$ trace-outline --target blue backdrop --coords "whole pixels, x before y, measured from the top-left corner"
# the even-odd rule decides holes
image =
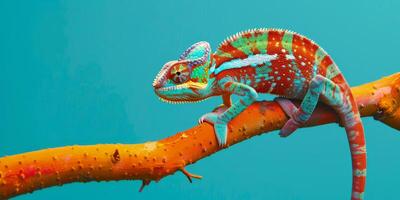
[[[116,143],[139,143],[163,138],[196,124],[198,117],[221,102],[216,98],[197,104],[171,105],[159,101],[153,92],[151,83],[164,62],[177,58],[190,45],[201,40],[209,41],[214,48],[226,37],[238,31],[258,27],[276,27],[290,29],[311,37],[330,53],[352,86],[368,82],[399,71],[400,21],[400,2],[394,0],[372,1],[300,1],[296,0],[276,1],[259,0],[247,1],[214,1],[210,0],[186,1],[102,1],[98,0],[86,1],[31,1],[1,0],[0,8],[0,156],[8,155],[46,148],[77,144]],[[203,175],[205,179],[189,184],[182,174],[178,173],[146,188],[143,193],[137,193],[140,181],[128,181],[93,183],[77,183],[45,189],[15,199],[161,199],[316,199],[335,200],[349,198],[351,186],[351,166],[348,146],[344,130],[333,124],[324,126],[298,130],[294,135],[286,139],[279,138],[275,132],[251,139],[216,154],[188,167],[190,171]],[[364,119],[368,148],[369,167],[366,196],[368,200],[398,199],[398,181],[400,177],[400,133],[372,119]]]

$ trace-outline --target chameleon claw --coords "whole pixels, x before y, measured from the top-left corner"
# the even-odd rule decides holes
[[[206,122],[213,124],[217,121],[218,115],[219,114],[213,113],[209,113],[205,114],[202,116],[201,117],[199,120],[199,124]]]
[[[189,173],[183,166],[181,169],[180,167],[180,170],[188,179],[191,184],[192,182],[192,178],[201,179],[202,177],[202,176]]]
[[[146,179],[144,179],[143,181],[142,179],[142,184],[139,190],[139,192],[142,192],[145,186],[149,185],[151,181]]]
[[[214,128],[217,140],[218,141],[219,147],[224,147],[226,145],[227,141],[227,124],[225,123],[218,122],[214,124]]]
[[[206,122],[212,123],[212,124],[217,120],[218,116],[219,115],[227,110],[229,107],[223,104],[222,104],[213,109],[214,110],[210,113],[204,114],[198,121],[199,124]]]

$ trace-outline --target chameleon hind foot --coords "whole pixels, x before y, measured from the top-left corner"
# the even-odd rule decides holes
[[[301,123],[296,120],[295,120],[298,114],[298,108],[293,104],[291,100],[284,98],[277,97],[279,98],[275,98],[275,100],[281,107],[284,111],[290,118],[285,124],[281,130],[280,131],[279,135],[282,137],[286,137],[290,135],[302,125]]]
[[[217,140],[220,147],[224,147],[226,145],[227,139],[227,134],[228,130],[227,127],[227,123],[223,121],[220,117],[220,114],[214,113],[206,113],[208,114],[204,114],[199,120],[199,123],[207,122],[214,125],[214,130],[216,137]]]
[[[288,120],[280,131],[279,135],[281,136],[279,137],[287,137],[289,136],[296,130],[300,127],[300,124],[291,118],[291,119]]]

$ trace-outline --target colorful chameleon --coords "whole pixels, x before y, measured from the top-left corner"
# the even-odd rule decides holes
[[[157,76],[153,84],[156,93],[162,100],[173,103],[184,102],[194,102],[203,100],[213,96],[222,96],[223,104],[220,108],[221,112],[214,112],[203,115],[200,119],[200,123],[205,121],[213,124],[218,144],[223,147],[227,143],[228,123],[257,99],[258,93],[267,93],[276,95],[285,98],[276,98],[278,102],[291,118],[280,131],[280,136],[285,137],[289,135],[308,121],[319,100],[333,108],[339,116],[341,123],[345,128],[350,146],[352,161],[353,173],[352,200],[363,199],[366,176],[366,150],[363,127],[357,106],[347,83],[337,66],[326,52],[313,41],[299,34],[287,30],[271,29],[254,29],[235,34],[221,43],[215,53],[211,54],[210,45],[206,42],[198,42],[187,49],[178,60],[171,61],[165,64]],[[289,99],[299,99],[303,101],[299,108],[295,107]],[[231,103],[230,97],[233,93],[241,97],[237,102]]]

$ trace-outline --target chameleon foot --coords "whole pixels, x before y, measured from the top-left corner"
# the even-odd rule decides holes
[[[289,119],[280,131],[279,135],[281,136],[279,137],[286,137],[290,135],[297,129],[300,127],[300,124],[294,120],[293,119]]]
[[[182,167],[181,169],[180,167],[180,170],[188,179],[191,184],[192,182],[192,178],[201,179],[202,177],[202,176],[189,173],[186,169]]]
[[[208,113],[204,115],[199,119],[199,123],[207,122],[213,124],[215,133],[219,146],[222,147],[226,145],[227,139],[227,134],[228,130],[227,127],[227,123],[221,120],[219,116],[221,116],[219,114],[215,113]]]
[[[295,118],[293,116],[297,115],[298,108],[293,104],[291,100],[283,98],[275,98],[275,100],[281,107],[284,111],[290,118],[283,127],[280,131],[279,135],[282,137],[286,137],[290,135],[297,129],[301,126],[301,123],[300,123],[293,119]]]

